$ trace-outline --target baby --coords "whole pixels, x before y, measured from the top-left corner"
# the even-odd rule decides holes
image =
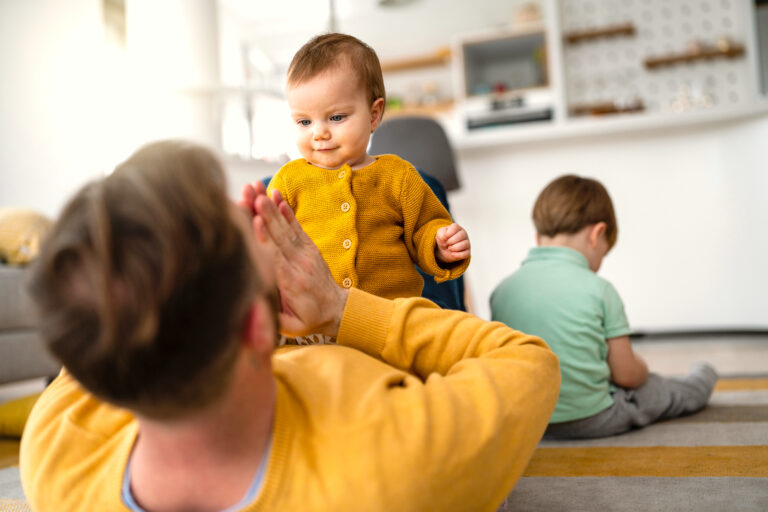
[[[286,97],[295,126],[297,147],[303,157],[285,164],[270,182],[268,193],[279,190],[306,232],[318,247],[338,284],[346,288],[356,287],[385,298],[419,296],[424,285],[414,263],[440,282],[459,277],[470,263],[470,244],[466,230],[452,222],[450,215],[411,164],[394,155],[371,156],[367,152],[370,137],[381,122],[385,104],[385,93],[380,63],[375,53],[368,45],[349,35],[332,33],[317,36],[304,45],[293,58],[288,71]]]

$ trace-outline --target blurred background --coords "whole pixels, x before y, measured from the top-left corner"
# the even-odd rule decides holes
[[[313,35],[330,30],[352,33],[372,46],[381,58],[389,97],[385,119],[421,114],[437,119],[447,132],[454,151],[461,187],[448,193],[455,219],[468,229],[474,257],[466,276],[476,315],[489,318],[489,293],[505,276],[517,269],[535,240],[530,214],[536,195],[552,178],[568,172],[601,179],[613,197],[619,222],[619,240],[600,272],[618,288],[635,331],[768,331],[768,272],[764,266],[768,251],[768,168],[765,145],[768,140],[768,4],[753,0],[457,0],[293,0],[280,2],[233,0],[1,0],[0,17],[0,207],[30,208],[54,218],[67,200],[85,181],[105,174],[145,141],[169,137],[189,138],[216,148],[228,169],[233,198],[242,184],[274,174],[283,162],[296,156],[282,92],[287,66],[294,52]]]

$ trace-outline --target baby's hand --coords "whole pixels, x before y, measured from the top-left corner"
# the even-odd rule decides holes
[[[448,226],[440,228],[437,232],[436,237],[436,256],[438,260],[443,263],[451,263],[470,257],[470,244],[467,232],[462,227],[455,223]]]

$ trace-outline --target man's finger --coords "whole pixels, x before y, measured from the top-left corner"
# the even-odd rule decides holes
[[[242,187],[241,194],[241,198],[236,202],[237,206],[244,210],[244,211],[252,216],[255,214],[254,204],[254,200],[256,196],[252,185],[247,184]]]
[[[274,244],[278,247],[284,257],[288,258],[295,255],[298,250],[305,243],[309,240],[307,236],[300,226],[288,204],[281,200],[279,211],[274,202],[265,196],[259,196],[256,202],[258,214],[262,217],[267,231]]]

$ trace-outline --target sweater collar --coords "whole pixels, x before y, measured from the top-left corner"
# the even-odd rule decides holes
[[[531,248],[523,264],[536,261],[560,261],[574,264],[587,269],[589,268],[588,262],[585,256],[575,249],[559,246],[540,246]]]

